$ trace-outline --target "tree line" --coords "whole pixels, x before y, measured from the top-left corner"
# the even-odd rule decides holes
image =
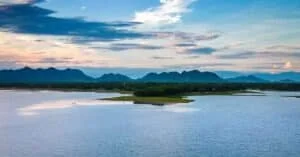
[[[124,92],[128,92],[132,93],[137,96],[174,96],[187,94],[192,93],[211,93],[239,91],[250,89],[253,90],[265,90],[288,91],[300,91],[300,84],[291,83],[135,83],[130,83],[64,83],[42,84],[0,84],[0,88],[11,89],[31,89],[60,90],[76,90],[89,91],[100,90],[107,91]]]

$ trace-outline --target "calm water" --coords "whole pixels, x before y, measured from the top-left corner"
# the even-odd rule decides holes
[[[161,107],[146,105],[135,105],[131,103],[97,101],[98,98],[116,96],[119,94],[80,93],[70,93],[43,91],[0,91],[0,157],[98,157],[102,156],[113,157],[153,157],[157,156],[170,157],[277,157],[300,157],[300,99],[280,97],[283,95],[300,95],[300,93],[265,92],[269,96],[203,96],[193,97],[196,101],[190,104]]]

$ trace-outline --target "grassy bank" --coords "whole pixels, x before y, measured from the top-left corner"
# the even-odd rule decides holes
[[[148,97],[130,96],[120,96],[122,97],[106,98],[101,100],[118,101],[131,101],[137,104],[144,104],[161,105],[175,104],[182,103],[188,103],[194,101],[183,97]]]

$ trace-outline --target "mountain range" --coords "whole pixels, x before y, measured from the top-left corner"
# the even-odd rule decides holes
[[[139,79],[137,80],[144,82],[221,82],[225,81],[216,74],[211,72],[201,72],[197,70],[193,70],[191,71],[183,71],[182,73],[176,72],[170,72],[154,73],[150,73]]]
[[[81,71],[80,70],[72,69],[59,70],[54,68],[42,69],[34,69],[27,67],[23,67],[25,68],[14,70],[1,70],[0,73],[0,83],[45,83],[52,82],[50,83],[69,82],[90,82],[94,80],[94,79],[86,75]]]
[[[228,79],[243,76],[254,76],[260,78],[264,80],[267,80],[273,82],[280,82],[286,80],[300,82],[300,72],[296,72],[290,71],[291,72],[273,73],[262,72],[258,73],[252,72],[251,73],[243,72],[225,71],[215,71],[216,74],[223,78]]]
[[[232,78],[226,79],[228,82],[239,83],[267,83],[270,81],[262,79],[257,77],[253,75],[249,75],[247,76],[240,76]]]
[[[80,70],[74,69],[70,69],[60,70],[55,68],[41,69],[33,69],[29,67],[23,67],[25,68],[14,70],[0,70],[0,83],[74,83],[85,82],[89,83],[100,82],[154,82],[165,83],[169,82],[174,83],[220,83],[224,82],[243,83],[256,83],[279,82],[283,82],[287,83],[296,82],[300,82],[300,77],[300,73],[295,73],[277,74],[272,77],[272,74],[267,75],[265,74],[249,75],[245,76],[239,76],[232,78],[223,78],[215,73],[211,72],[202,72],[197,70],[178,72],[149,73],[142,77],[137,79],[133,79],[125,75],[111,73],[105,74],[97,78],[90,77]],[[284,77],[284,76],[294,75],[292,78],[299,78],[299,79],[294,80],[289,77]]]

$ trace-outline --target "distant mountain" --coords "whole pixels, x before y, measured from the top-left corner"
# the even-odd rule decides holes
[[[101,76],[102,77],[96,79],[98,83],[99,82],[127,82],[134,81],[131,78],[125,75],[119,74],[115,74],[109,73],[111,74],[105,74]]]
[[[292,80],[298,82],[300,82],[300,72],[285,72],[281,73],[274,73],[276,74],[268,73],[258,73],[252,74],[258,77],[266,80],[275,81],[288,80]]]
[[[259,73],[249,72],[243,72],[225,71],[215,71],[215,73],[221,77],[226,79],[231,78],[232,78],[245,75],[252,75],[259,78],[270,81],[275,82],[279,82],[282,80],[292,80],[295,82],[300,82],[300,72],[291,72],[273,73],[267,73],[263,72]]]
[[[226,79],[228,82],[241,83],[265,83],[269,82],[269,81],[262,79],[252,75],[247,75],[249,76],[241,76],[232,78]]]
[[[54,68],[42,69],[34,69],[27,67],[24,68],[16,70],[1,70],[0,73],[0,83],[49,83],[76,82],[89,82],[94,80],[90,77],[84,74],[82,71],[73,69],[59,70]]]
[[[285,79],[283,80],[278,81],[276,82],[285,83],[295,83],[296,81],[289,79]]]
[[[210,72],[201,72],[197,70],[192,70],[194,71],[185,71],[181,73],[176,72],[172,72],[154,73],[150,73],[140,79],[139,80],[139,81],[146,82],[223,82],[224,80],[214,73]]]
[[[244,75],[247,75],[244,73],[232,71],[214,71],[214,73],[215,73],[219,76],[224,79],[227,79],[237,77]]]

